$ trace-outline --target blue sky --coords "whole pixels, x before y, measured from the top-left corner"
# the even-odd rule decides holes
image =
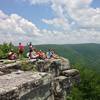
[[[0,3],[0,9],[4,11],[5,13],[9,14],[16,13],[21,16],[29,20],[30,21],[34,22],[39,28],[47,28],[49,27],[42,22],[41,21],[42,18],[51,19],[55,17],[55,15],[53,11],[51,10],[50,6],[46,4],[38,5],[38,4],[33,6],[29,4],[26,2],[22,3],[24,2],[20,2],[17,0],[1,0]]]
[[[95,42],[97,43],[100,42],[98,37],[100,36],[99,31],[100,27],[98,23],[100,20],[97,20],[100,18],[98,18],[100,14],[100,0],[75,0],[75,2],[71,0],[66,0],[62,1],[58,0],[40,0],[43,2],[39,2],[39,0],[1,0],[0,3],[0,8],[2,15],[4,14],[10,17],[6,19],[8,20],[3,20],[3,23],[1,23],[1,27],[2,31],[6,33],[3,29],[2,27],[4,23],[6,23],[10,18],[10,21],[14,21],[12,19],[15,18],[15,19],[14,20],[18,19],[18,15],[19,16],[23,19],[27,20],[26,23],[28,26],[26,30],[26,28],[21,26],[22,25],[21,20],[20,25],[16,21],[17,26],[15,25],[16,30],[18,29],[20,29],[21,33],[23,31],[30,32],[30,37],[32,32],[34,31],[34,27],[36,28],[36,32],[40,32],[41,34],[34,39],[34,42],[39,43],[54,43],[58,41],[58,44],[59,43],[76,43]],[[10,30],[10,32],[7,32],[8,36],[13,36],[13,32],[15,32],[17,35],[17,32],[8,27],[6,28]],[[53,38],[54,36],[58,37],[56,38],[52,41],[48,40],[50,38],[48,37]],[[80,36],[84,37],[83,40],[81,40],[77,41]],[[93,18],[91,18],[89,22],[87,22],[89,17],[89,16],[93,16]],[[27,39],[31,40],[33,39],[28,39],[31,38],[24,35]],[[33,28],[29,30],[30,26],[30,23],[28,22],[31,22],[31,28]],[[80,10],[84,12],[83,14],[79,12],[81,11]],[[73,5],[72,5],[70,1],[74,2],[73,3]],[[74,11],[74,8],[78,10]],[[20,33],[19,30],[18,31],[18,35]],[[86,35],[84,35],[84,32],[86,32]],[[2,34],[2,37],[4,37],[4,34]],[[11,38],[9,41],[13,41]],[[20,38],[20,40],[25,42],[25,40],[21,40]],[[90,35],[90,38],[87,37]],[[59,41],[60,39],[62,41],[60,42]],[[69,20],[72,19],[72,21]],[[4,41],[6,40],[4,39],[3,39]],[[74,42],[75,40],[77,42]],[[68,3],[69,5],[66,4]],[[15,14],[14,16],[12,15]],[[94,21],[96,20],[97,22]],[[92,33],[94,32],[95,34]],[[88,9],[87,7],[88,5]],[[98,7],[98,11],[97,9]],[[96,19],[95,17],[96,15]],[[64,40],[63,38],[64,36]],[[71,42],[72,40],[73,42]],[[91,13],[92,12],[94,13]],[[87,16],[84,16],[85,15]],[[94,22],[91,22],[92,21]],[[69,39],[70,38],[72,39]],[[96,38],[96,41],[95,40]]]
[[[53,12],[51,8],[48,4],[44,4],[40,5],[39,4],[35,5],[30,5],[30,4],[26,2],[22,3],[24,2],[20,2],[17,0],[1,0],[0,3],[0,9],[4,11],[5,13],[9,14],[16,13],[21,16],[33,22],[40,28],[44,28],[49,29],[50,27],[42,22],[41,19],[43,18],[47,19],[51,19],[55,17],[56,16],[54,12]],[[91,5],[92,7],[97,8],[95,7],[100,7],[100,0],[94,0]]]
[[[100,9],[100,0],[93,0],[92,4],[90,5],[93,6],[95,8],[99,7]]]

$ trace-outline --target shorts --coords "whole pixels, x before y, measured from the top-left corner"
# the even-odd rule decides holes
[[[24,51],[20,50],[19,49],[19,54],[23,54]]]

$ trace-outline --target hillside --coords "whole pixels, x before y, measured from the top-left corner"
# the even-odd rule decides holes
[[[69,97],[67,97],[67,100],[100,100],[100,44],[76,44],[68,45],[70,44],[67,44],[63,45],[39,45],[34,47],[37,47],[38,49],[47,50],[47,48],[54,48],[56,52],[60,55],[69,59],[71,63],[72,66],[80,71],[80,75],[81,79],[79,86],[75,85],[73,88]]]
[[[55,49],[56,53],[59,54],[59,55],[69,59],[71,63],[71,66],[74,67],[74,68],[79,70],[80,74],[80,76],[81,80],[79,85],[78,86],[75,84],[72,89],[71,93],[67,98],[66,96],[67,100],[100,100],[100,65],[99,67],[100,63],[100,44],[65,44],[63,45],[35,45],[34,48],[35,46],[38,50],[42,50],[46,52],[49,48],[51,48]],[[9,50],[11,50],[12,47],[16,53],[18,52],[17,47],[18,49],[17,45],[16,48],[12,43],[8,44],[4,43],[6,44],[0,45],[0,59],[7,58],[7,54]],[[26,51],[25,49],[24,56],[25,56],[28,51],[28,47],[26,45]],[[31,68],[28,66],[24,66],[24,69]]]
[[[99,72],[100,68],[100,44],[66,44],[62,45],[39,45],[35,46],[36,48],[47,51],[49,47],[50,48],[51,48],[55,49],[56,53],[64,57],[68,58],[71,62],[72,65],[78,65],[78,64],[84,67],[86,67],[98,70]]]

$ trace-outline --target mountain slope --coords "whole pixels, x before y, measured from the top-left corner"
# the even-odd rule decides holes
[[[93,69],[100,70],[100,44],[66,44],[62,45],[39,45],[35,46],[36,48],[47,51],[49,47],[50,48],[51,48],[55,49],[56,53],[60,55],[61,56],[68,58],[71,62],[71,64],[75,65],[79,64],[84,67],[92,68]]]

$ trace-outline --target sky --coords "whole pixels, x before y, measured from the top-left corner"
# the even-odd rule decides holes
[[[0,0],[0,43],[7,42],[11,42],[15,44],[17,44],[20,42],[22,42],[24,44],[31,42],[34,44],[68,44],[87,43],[100,43],[100,0]]]

